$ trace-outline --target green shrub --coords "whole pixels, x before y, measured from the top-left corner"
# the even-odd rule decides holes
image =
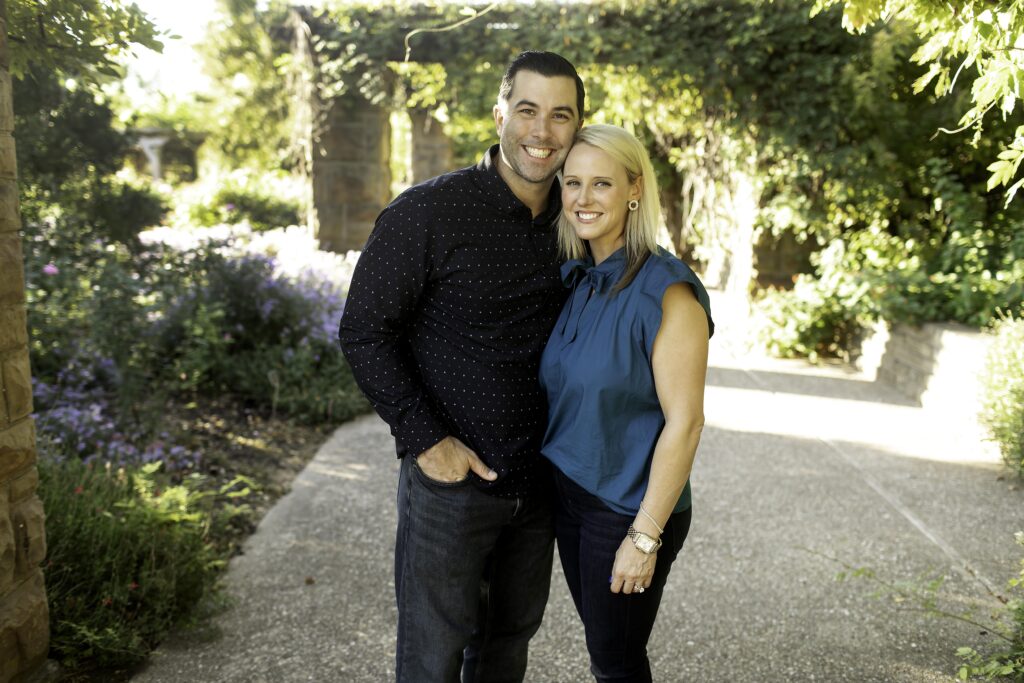
[[[982,377],[983,392],[980,419],[999,448],[1005,463],[1024,474],[1024,318],[1003,318],[994,325],[995,337],[987,357]]]
[[[358,389],[349,367],[335,345],[321,340],[312,340],[301,343],[294,348],[271,346],[251,350],[229,358],[224,368],[234,393],[271,408],[272,413],[282,413],[306,423],[342,422],[368,410],[369,405]]]
[[[874,318],[874,308],[869,295],[871,287],[861,279],[848,274],[842,267],[843,260],[842,243],[838,242],[813,258],[825,275],[819,277],[799,275],[792,290],[767,290],[756,303],[757,317],[755,328],[758,338],[771,353],[784,357],[809,357],[812,361],[822,357],[846,358],[849,350],[866,325]]]
[[[187,189],[178,196],[179,223],[187,220],[191,225],[208,226],[247,222],[253,230],[259,232],[299,224],[301,216],[300,202],[297,195],[300,190],[294,178],[277,174],[252,175],[241,170],[225,176],[216,176]]]
[[[49,551],[45,569],[51,624],[51,653],[72,669],[87,665],[108,668],[126,667],[141,661],[155,644],[211,592],[222,564],[207,537],[209,494],[200,492],[200,479],[194,477],[174,486],[157,476],[158,463],[133,472],[86,465],[72,457],[59,462],[44,456],[39,463],[40,480],[39,493],[47,510],[46,531]]]
[[[86,218],[97,234],[119,243],[137,247],[139,233],[146,228],[158,225],[162,222],[168,210],[167,200],[160,194],[144,184],[134,184],[115,179],[101,184],[89,203],[83,208]]]
[[[201,259],[201,285],[192,289],[170,308],[154,337],[158,356],[168,359],[170,379],[183,391],[209,390],[232,393],[256,404],[309,423],[345,420],[368,409],[336,344],[336,328],[344,304],[333,283],[317,281],[312,277],[292,279],[276,272],[274,258],[252,254],[229,258],[209,250]]]

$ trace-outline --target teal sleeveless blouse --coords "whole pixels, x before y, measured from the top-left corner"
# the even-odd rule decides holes
[[[650,256],[629,286],[613,295],[611,289],[625,271],[625,255],[621,248],[596,267],[591,259],[568,261],[562,268],[563,282],[573,291],[562,310],[542,357],[539,378],[548,398],[549,422],[541,451],[563,473],[618,513],[635,515],[646,490],[654,448],[665,422],[656,392],[651,361],[653,344],[661,324],[663,295],[669,286],[678,282],[688,283],[707,314],[710,332],[714,330],[708,294],[695,273],[676,257],[661,248]],[[674,511],[683,511],[692,504],[688,481]]]

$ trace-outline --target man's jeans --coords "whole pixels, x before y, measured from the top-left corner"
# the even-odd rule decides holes
[[[554,541],[552,512],[548,495],[532,499],[498,498],[481,492],[468,480],[447,484],[429,479],[412,456],[403,457],[398,493],[398,527],[395,558],[396,594],[399,614],[396,670],[398,683],[459,683],[473,683],[522,682],[526,671],[528,641],[539,628],[549,593]]]

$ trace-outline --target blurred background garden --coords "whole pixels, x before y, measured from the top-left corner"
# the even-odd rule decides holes
[[[1024,464],[1024,199],[1017,192],[1024,149],[1024,6],[1010,0],[969,0],[949,5],[921,0],[695,0],[560,2],[315,2],[301,6],[275,0],[226,0],[131,3],[125,0],[6,0],[39,473],[49,550],[45,566],[53,657],[78,677],[112,681],[142,660],[170,629],[216,609],[216,577],[264,510],[330,429],[366,409],[334,340],[349,277],[376,211],[400,190],[433,174],[474,163],[495,138],[491,110],[504,64],[521,49],[553,49],[575,62],[588,88],[587,121],[623,124],[648,144],[664,190],[665,240],[713,286],[749,300],[751,341],[777,355],[853,361],[864,334],[879,324],[957,323],[992,335],[981,418],[1011,470]],[[353,146],[368,172],[341,166]]]

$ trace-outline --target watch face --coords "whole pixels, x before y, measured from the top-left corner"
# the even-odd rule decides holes
[[[657,544],[655,540],[645,536],[640,536],[637,540],[637,546],[642,552],[650,554],[657,548]]]

